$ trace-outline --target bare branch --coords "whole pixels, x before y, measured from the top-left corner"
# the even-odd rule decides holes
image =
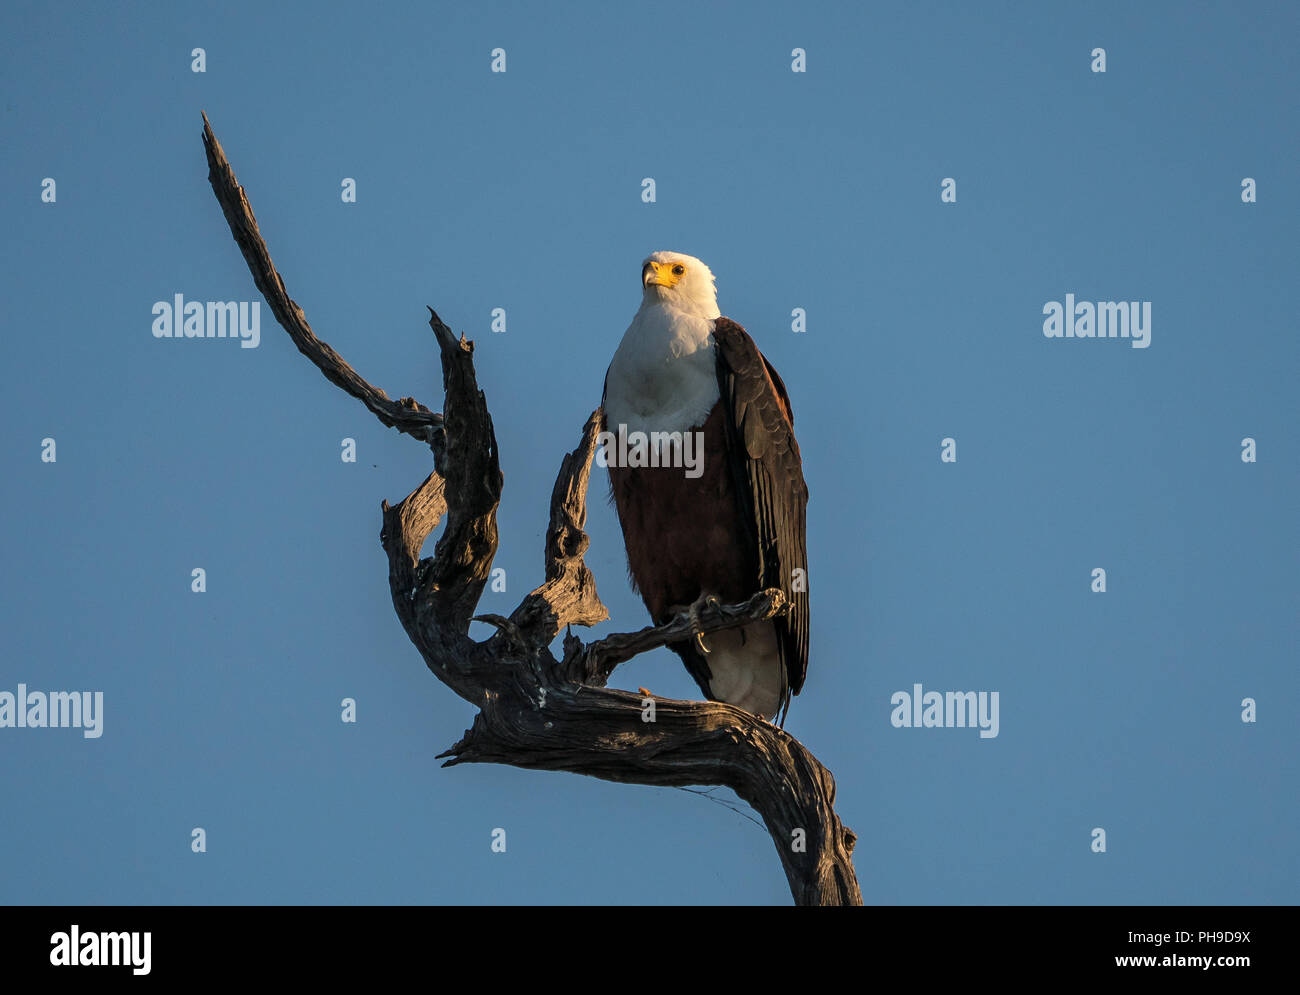
[[[597,592],[594,576],[583,560],[590,540],[584,529],[586,522],[586,497],[591,467],[602,422],[602,413],[598,408],[586,421],[579,447],[565,456],[553,490],[545,551],[545,583],[527,596],[512,617],[515,624],[541,642],[549,643],[563,626],[573,624],[591,626],[607,619],[609,615]]]
[[[431,445],[435,470],[397,506],[382,505],[381,543],[387,555],[393,609],[433,675],[479,710],[470,730],[445,755],[448,764],[488,762],[585,774],[613,781],[674,786],[727,785],[758,811],[776,846],[794,898],[800,904],[861,904],[851,856],[855,838],[834,813],[834,779],[806,748],[782,730],[733,705],[643,698],[602,686],[616,664],[661,645],[776,616],[789,608],[779,590],[760,591],[744,604],[724,606],[705,600],[665,624],[583,645],[572,633],[566,634],[564,662],[554,659],[548,644],[566,624],[592,624],[608,617],[585,559],[586,492],[602,414],[599,409],[588,419],[578,448],[565,456],[553,491],[547,532],[544,583],[528,595],[512,615],[474,614],[498,544],[496,516],[502,485],[494,427],[474,372],[472,343],[455,336],[430,307],[430,321],[442,358],[446,416],[439,415],[408,399],[396,403],[363,380],[310,330],[301,309],[289,298],[259,234],[253,211],[205,117],[204,140],[213,188],[259,289],[291,338],[331,381],[362,401],[380,420]],[[497,630],[482,643],[468,637],[469,623],[477,617]],[[426,541],[445,516],[446,527],[432,558],[419,558]]]
[[[483,697],[481,683],[462,663],[468,638],[462,635],[458,641],[440,628],[435,617],[428,589],[432,560],[418,558],[425,541],[446,511],[445,482],[433,472],[416,490],[396,506],[381,505],[383,524],[380,539],[389,561],[390,592],[396,613],[413,644],[419,649],[429,669],[459,695],[477,705]]]
[[[782,591],[772,588],[757,592],[747,603],[725,606],[708,599],[703,599],[661,626],[648,626],[634,633],[610,635],[570,654],[566,646],[565,673],[572,681],[602,687],[617,665],[638,655],[668,644],[750,623],[769,620],[789,610],[788,601]]]
[[[443,755],[449,765],[468,762],[501,763],[531,769],[564,770],[618,782],[668,786],[725,785],[756,809],[770,832],[797,904],[862,904],[851,857],[857,838],[834,814],[834,779],[803,745],[781,729],[737,707],[725,704],[654,699],[653,721],[645,721],[648,711],[638,694],[571,684],[548,688],[540,697],[522,683],[488,700],[463,739]]]
[[[254,280],[280,325],[287,331],[297,348],[313,362],[330,381],[361,401],[385,424],[432,445],[443,418],[409,397],[395,402],[382,391],[368,384],[328,345],[314,335],[301,308],[290,297],[262,238],[250,205],[204,113],[203,139],[209,166],[209,180],[235,239],[244,256]]]
[[[445,396],[445,449],[436,469],[446,478],[447,527],[436,548],[434,559],[421,593],[431,598],[438,622],[451,631],[465,634],[490,571],[498,540],[496,513],[503,484],[494,429],[483,392],[478,389],[473,363],[473,344],[461,336],[458,340],[430,307],[430,321],[441,350]]]

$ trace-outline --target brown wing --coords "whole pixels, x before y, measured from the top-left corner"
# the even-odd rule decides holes
[[[775,621],[789,693],[796,694],[802,689],[807,669],[810,620],[805,527],[808,492],[803,476],[800,452],[793,431],[793,413],[784,384],[741,325],[721,316],[714,328],[720,395],[728,410],[729,459],[760,562],[756,588],[778,587],[791,599],[792,611]],[[796,591],[796,570],[801,581]]]

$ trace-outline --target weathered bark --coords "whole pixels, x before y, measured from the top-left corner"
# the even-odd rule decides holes
[[[586,494],[600,420],[598,410],[586,421],[578,447],[564,458],[553,492],[544,555],[545,580],[509,616],[473,615],[498,545],[496,514],[502,486],[495,435],[484,395],[477,387],[470,341],[455,336],[430,307],[430,320],[443,364],[444,415],[406,397],[397,403],[362,378],[313,332],[273,265],[249,203],[204,115],[204,138],[211,184],[259,290],[298,348],[334,383],[362,401],[385,424],[422,440],[434,451],[434,472],[397,506],[382,505],[382,545],[388,557],[391,595],[399,620],[433,675],[479,709],[472,726],[445,754],[446,765],[485,762],[585,774],[613,781],[654,785],[726,785],[758,811],[776,845],[794,900],[801,905],[862,904],[851,857],[856,838],[834,813],[834,779],[807,749],[785,731],[741,709],[720,703],[651,699],[604,686],[618,664],[667,643],[775,616],[789,609],[780,590],[759,591],[745,604],[724,606],[702,602],[666,624],[585,644],[569,631],[559,661],[548,646],[568,625],[592,625],[609,617],[585,560]],[[425,540],[445,515],[448,524],[432,558],[419,558]],[[469,637],[469,623],[477,618],[497,628],[484,642]]]

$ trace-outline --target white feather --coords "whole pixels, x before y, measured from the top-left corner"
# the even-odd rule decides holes
[[[772,720],[779,709],[784,683],[784,676],[775,628],[771,622],[763,622],[736,629],[724,630],[704,637],[709,652],[706,659],[711,675],[709,688],[714,698],[740,707]]]
[[[694,257],[672,252],[655,252],[644,262],[683,263],[687,268],[684,278],[671,288],[653,284],[644,287],[643,302],[626,331],[610,365],[606,384],[605,409],[611,432],[624,424],[628,432],[679,432],[702,425],[719,398],[712,331],[718,311],[713,275],[706,265]]]

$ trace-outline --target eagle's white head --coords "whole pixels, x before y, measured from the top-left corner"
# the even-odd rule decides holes
[[[644,260],[642,269],[643,307],[664,303],[681,310],[708,319],[716,319],[719,315],[714,277],[708,266],[696,257],[672,251],[659,251],[653,253]]]
[[[695,256],[661,250],[645,258],[642,268],[643,299],[612,360],[606,377],[605,412],[610,425],[626,425],[629,433],[639,431],[680,432],[702,424],[720,397],[712,335],[715,320],[720,316],[712,272]]]

